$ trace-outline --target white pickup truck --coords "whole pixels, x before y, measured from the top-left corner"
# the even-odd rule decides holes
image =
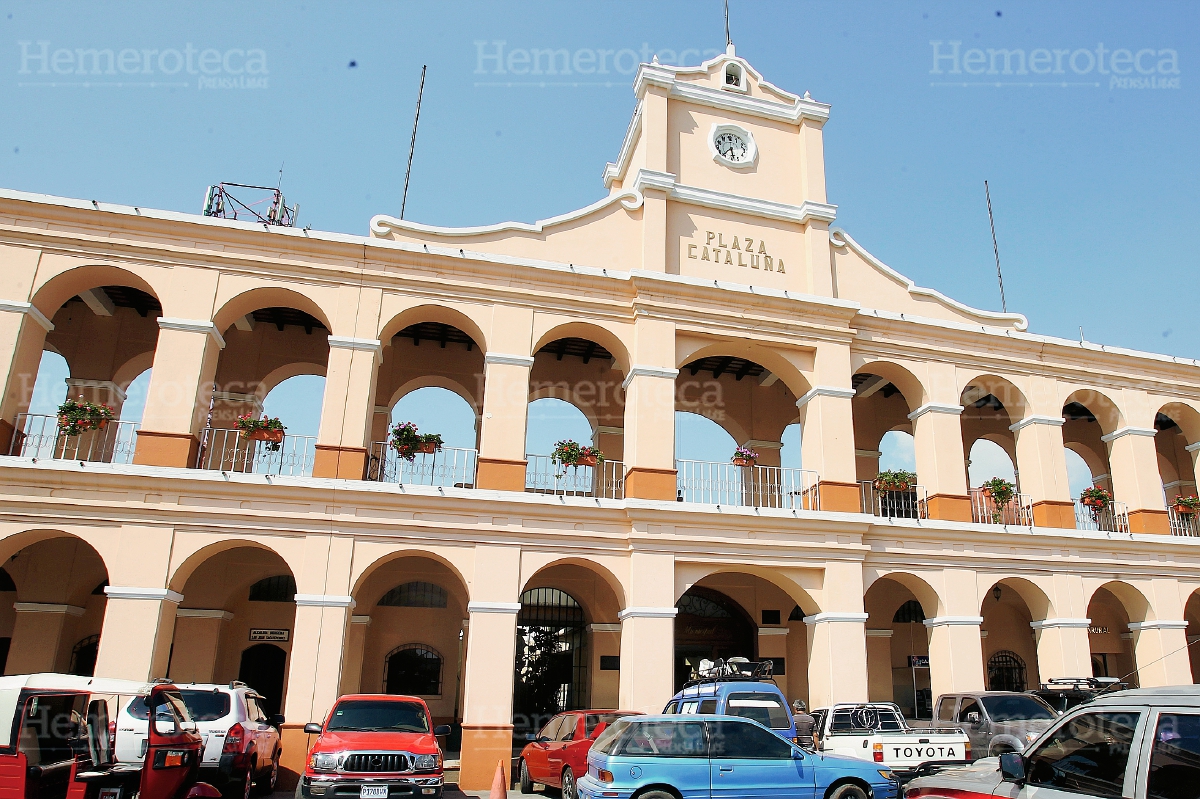
[[[829,708],[816,708],[811,713],[816,722],[815,729],[820,751],[881,763],[893,770],[901,781],[918,773],[917,767],[926,763],[966,762],[971,759],[969,736],[955,728],[912,729],[907,725],[897,705],[890,703],[863,703],[859,704],[837,704]]]

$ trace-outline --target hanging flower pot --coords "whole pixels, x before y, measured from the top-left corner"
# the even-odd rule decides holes
[[[879,491],[898,492],[907,492],[916,481],[916,474],[905,470],[886,470],[878,474],[874,482],[875,489]]]
[[[58,424],[61,431],[69,437],[76,436],[91,430],[103,429],[113,417],[113,410],[107,405],[92,403],[80,397],[76,399],[66,399],[58,409]]]
[[[755,466],[759,457],[758,453],[744,446],[739,446],[732,457],[732,463],[737,466],[742,467]]]
[[[249,440],[263,441],[277,443],[282,442],[284,435],[284,429],[271,429],[262,428],[250,431],[245,435]]]
[[[264,441],[276,444],[282,442],[286,429],[279,418],[268,417],[264,416],[260,419],[256,418],[251,414],[245,414],[237,418],[236,426],[242,436],[249,440]]]
[[[1200,510],[1200,498],[1194,495],[1190,496],[1179,495],[1174,501],[1172,508],[1177,515],[1188,516],[1196,515]]]
[[[400,457],[411,462],[417,454],[433,454],[440,450],[444,444],[440,434],[419,434],[417,426],[411,422],[401,422],[394,425],[390,433],[390,445]]]
[[[1080,501],[1083,505],[1091,508],[1095,513],[1106,508],[1111,504],[1112,500],[1111,494],[1105,489],[1097,487],[1090,487],[1081,492]]]
[[[581,466],[594,467],[603,462],[604,456],[597,448],[589,446],[583,446],[572,440],[563,440],[557,442],[551,456],[553,460],[563,465],[577,467]]]

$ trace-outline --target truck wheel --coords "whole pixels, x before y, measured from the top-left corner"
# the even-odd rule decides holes
[[[561,786],[560,791],[562,799],[577,799],[575,780],[572,769],[568,767],[564,769],[561,778]]]
[[[854,784],[848,783],[839,786],[829,795],[828,799],[869,799],[866,792],[861,786]]]
[[[522,759],[520,763],[519,775],[520,791],[523,794],[532,794],[534,791],[534,785],[528,770],[526,762]]]

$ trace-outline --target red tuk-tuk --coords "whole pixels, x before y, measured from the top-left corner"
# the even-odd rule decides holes
[[[0,676],[0,799],[131,799],[136,794],[141,799],[215,799],[221,795],[213,786],[196,782],[202,742],[175,685],[164,682],[151,683],[57,674]],[[113,760],[113,730],[109,721],[117,709],[121,697],[148,696],[151,720],[141,763],[118,763]]]

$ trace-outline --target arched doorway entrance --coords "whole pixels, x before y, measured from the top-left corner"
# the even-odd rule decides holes
[[[573,597],[560,589],[545,587],[527,590],[521,596],[521,608],[517,621],[513,711],[514,725],[525,723],[531,729],[539,729],[548,718],[560,711],[587,707],[588,668],[586,622],[582,607]]]
[[[242,652],[239,666],[238,679],[255,688],[264,698],[264,709],[270,716],[279,713],[282,702],[287,652],[274,644],[263,643],[250,646]]]
[[[1025,661],[1014,652],[1007,650],[1002,650],[996,652],[989,657],[987,663],[987,690],[994,691],[1025,692],[1029,687],[1027,671]]]
[[[441,695],[443,657],[431,647],[421,644],[407,644],[390,652],[385,662],[384,691],[390,694],[421,695]]]
[[[742,657],[752,661],[757,658],[756,640],[757,627],[740,605],[722,593],[708,588],[693,586],[677,602],[678,613],[675,624],[675,686],[677,691],[688,680],[701,661]]]

